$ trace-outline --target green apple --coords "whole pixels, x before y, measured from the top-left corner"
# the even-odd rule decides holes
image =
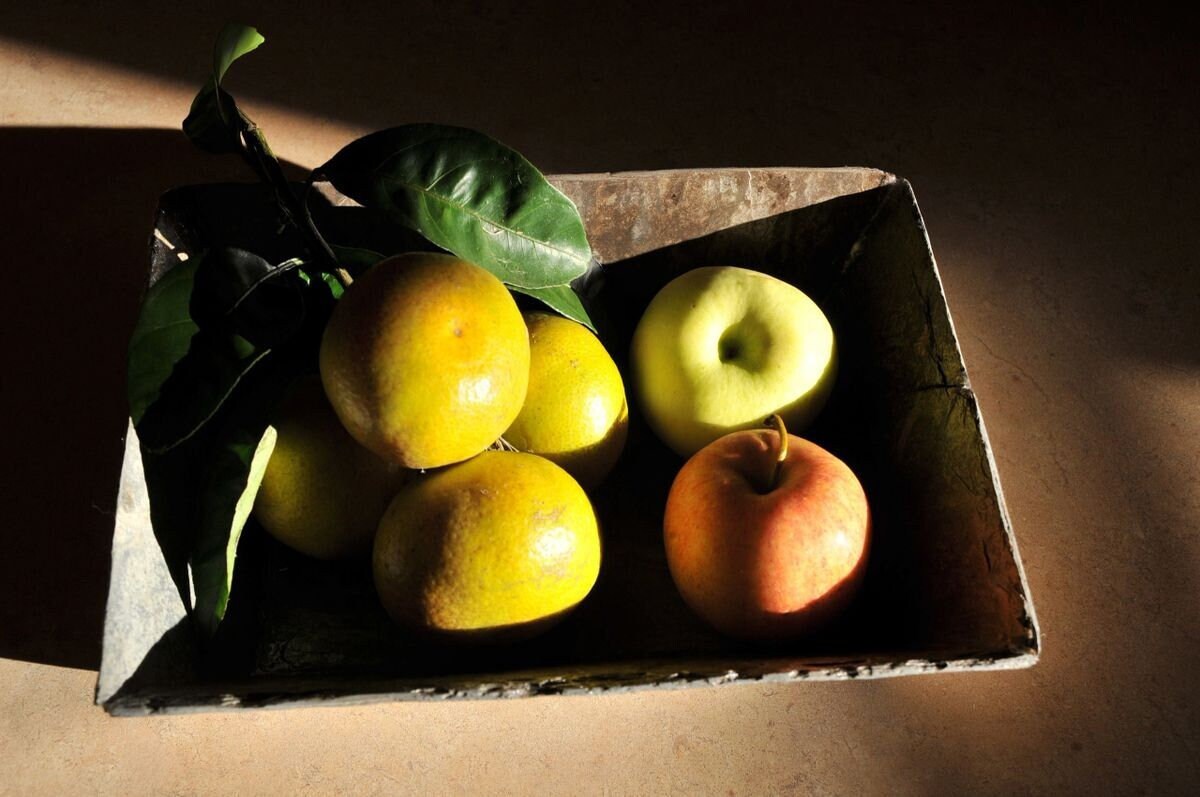
[[[733,267],[703,267],[685,273],[667,284],[650,302],[635,331],[631,353],[635,389],[646,419],[660,439],[682,456],[689,456],[728,432],[760,426],[767,416],[778,413],[794,431],[802,431],[819,413],[829,395],[837,371],[833,330],[820,308],[800,290],[786,282],[756,271]]]

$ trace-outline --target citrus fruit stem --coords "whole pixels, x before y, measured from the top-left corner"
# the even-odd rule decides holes
[[[520,451],[516,447],[502,436],[489,446],[487,450],[505,451],[512,452]]]

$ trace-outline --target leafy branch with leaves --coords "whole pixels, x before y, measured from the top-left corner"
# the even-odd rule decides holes
[[[203,630],[213,634],[228,608],[237,546],[275,440],[269,414],[286,389],[300,375],[313,369],[319,339],[333,306],[357,274],[389,254],[362,247],[328,242],[308,209],[312,186],[322,181],[392,224],[415,232],[431,244],[488,270],[515,292],[534,298],[562,315],[595,329],[572,283],[586,273],[593,261],[582,220],[574,204],[518,153],[476,130],[417,123],[375,132],[351,142],[298,186],[288,181],[263,132],[222,85],[232,64],[265,42],[253,27],[230,25],[220,32],[214,49],[212,74],[195,98],[182,128],[192,142],[207,153],[239,155],[270,189],[283,224],[295,235],[303,251],[278,263],[236,246],[217,246],[173,267],[148,289],[129,347],[128,394],[131,416],[142,450],[154,529],[181,596]]]

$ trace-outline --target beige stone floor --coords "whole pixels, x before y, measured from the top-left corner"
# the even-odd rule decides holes
[[[1182,21],[1129,11],[1122,19],[1006,6],[965,19],[939,7],[788,11],[787,16],[616,2],[585,12],[543,2],[479,12],[472,3],[362,3],[334,12],[334,4],[85,5],[47,0],[0,13],[0,258],[3,262],[0,416],[6,420],[0,522],[0,794],[741,794],[1186,793],[1200,775],[1200,261],[1197,58]],[[135,311],[150,217],[158,194],[174,184],[243,176],[238,164],[193,153],[176,128],[205,69],[212,32],[230,17],[258,23],[269,42],[234,71],[230,85],[287,160],[311,167],[356,134],[403,121],[434,120],[479,127],[516,146],[549,172],[725,165],[872,165],[909,177],[922,204],[972,380],[983,408],[1043,632],[1043,660],[1029,671],[922,676],[888,681],[724,688],[595,697],[113,719],[92,705],[124,413],[121,386],[123,349]]]

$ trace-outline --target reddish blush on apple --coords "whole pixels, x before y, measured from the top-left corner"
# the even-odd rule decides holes
[[[670,572],[685,602],[702,618],[723,634],[748,639],[786,639],[819,630],[843,611],[855,595],[865,570],[871,526],[868,502],[859,480],[845,463],[816,444],[788,434],[778,415],[768,419],[777,430],[745,430],[725,435],[694,454],[679,472],[669,493],[664,520],[664,539]]]

